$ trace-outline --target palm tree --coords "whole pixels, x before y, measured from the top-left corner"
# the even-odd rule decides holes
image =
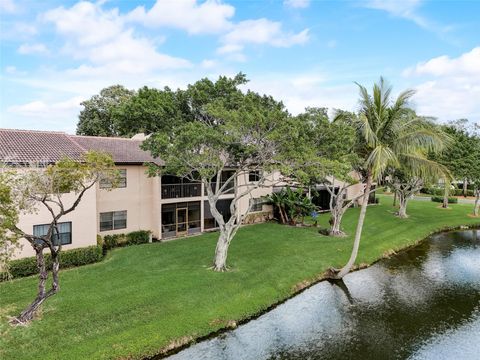
[[[387,168],[399,168],[400,164],[420,173],[428,171],[430,162],[425,155],[428,150],[437,152],[443,149],[446,145],[447,136],[435,129],[435,126],[424,118],[417,117],[413,111],[408,108],[408,101],[415,94],[414,90],[406,90],[399,94],[395,101],[391,95],[392,89],[381,76],[379,83],[373,85],[373,91],[370,95],[365,87],[357,83],[360,91],[360,108],[358,116],[351,117],[345,120],[355,127],[357,135],[356,151],[362,160],[360,171],[365,175],[365,187],[351,255],[346,265],[341,269],[331,269],[331,277],[341,279],[350,271],[357,257],[366,213],[369,195],[374,181],[382,178]]]

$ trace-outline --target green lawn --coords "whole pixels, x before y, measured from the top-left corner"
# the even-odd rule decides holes
[[[61,272],[61,291],[45,304],[41,318],[26,327],[11,328],[7,323],[7,316],[17,313],[33,298],[36,290],[36,278],[19,279],[12,282],[0,284],[0,359],[71,359],[136,358],[157,353],[176,339],[202,336],[224,327],[227,321],[247,318],[292,295],[299,283],[316,279],[329,267],[343,265],[350,253],[352,237],[337,239],[319,235],[315,228],[295,228],[269,223],[242,228],[232,243],[228,259],[233,271],[226,273],[215,273],[207,269],[211,262],[216,240],[215,233],[159,244],[149,244],[114,250],[100,263]],[[387,204],[369,207],[358,263],[371,263],[391,249],[398,249],[412,244],[436,230],[464,224],[479,224],[480,220],[467,217],[472,205],[453,205],[451,210],[438,209],[436,203],[412,201],[409,207],[410,218],[403,220],[394,217],[390,198],[381,196],[381,200]],[[354,230],[358,209],[353,209],[346,214],[344,225],[350,235]],[[325,227],[328,215],[323,214],[320,221]]]

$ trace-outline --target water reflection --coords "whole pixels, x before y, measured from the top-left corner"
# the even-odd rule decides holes
[[[480,233],[476,230],[437,234],[419,246],[390,259],[382,261],[370,268],[347,275],[342,282],[322,282],[257,319],[215,338],[195,345],[171,357],[170,360],[197,359],[254,360],[263,359],[343,359],[347,358],[372,359],[441,359],[445,354],[462,359],[480,352],[480,318],[478,309],[480,305]],[[462,352],[468,355],[459,356]]]

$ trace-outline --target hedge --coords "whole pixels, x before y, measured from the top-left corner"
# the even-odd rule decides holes
[[[150,236],[151,232],[144,230],[140,230],[125,234],[121,234],[107,235],[103,237],[103,247],[104,251],[112,249],[116,247],[120,247],[134,245],[149,243],[150,241]]]
[[[97,246],[92,246],[62,251],[60,253],[60,269],[64,269],[84,265],[95,263],[101,261],[108,250],[117,247],[149,243],[151,231],[140,230],[125,234],[107,235],[103,238],[97,234]],[[38,270],[36,264],[36,257],[22,258],[24,259],[13,260],[9,262],[9,269],[11,278],[18,278],[38,274]],[[45,253],[45,263],[48,270],[51,270],[52,266],[51,257],[49,253]],[[0,272],[0,281],[7,279],[4,273]]]
[[[423,188],[421,191],[422,193],[439,196],[443,196],[444,192],[444,188]],[[463,189],[452,189],[448,191],[451,195],[458,196],[463,196]],[[467,196],[474,196],[474,190],[472,189],[468,189],[467,192]]]
[[[431,201],[436,202],[443,203],[443,197],[436,196],[432,196],[431,199]],[[458,199],[456,198],[449,197],[448,199],[448,203],[450,204],[454,204],[458,203]]]
[[[63,269],[94,263],[101,261],[103,258],[102,248],[98,246],[88,246],[90,247],[79,248],[60,252],[60,268]],[[12,260],[9,264],[9,268],[12,278],[24,277],[39,273],[36,264],[36,257],[22,258],[24,259]],[[51,255],[48,253],[45,254],[45,261],[47,269],[51,271],[52,265]],[[5,277],[0,276],[0,279]]]

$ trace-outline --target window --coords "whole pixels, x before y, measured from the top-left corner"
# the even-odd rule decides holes
[[[52,240],[53,244],[58,246],[59,244],[66,245],[72,243],[72,222],[63,222],[57,224],[57,229],[54,229],[52,236]],[[48,232],[50,224],[44,224],[40,225],[33,225],[33,235],[40,237],[45,236]],[[58,228],[58,233],[57,231]]]
[[[116,187],[119,188],[126,188],[127,186],[127,170],[125,169],[119,169],[118,171],[119,175],[118,182]],[[108,179],[101,179],[100,182],[100,188],[103,189],[108,189],[112,188],[112,184],[110,180]]]
[[[100,231],[105,231],[121,229],[125,229],[127,226],[127,211],[116,211],[114,212],[110,212],[100,213]]]
[[[250,205],[250,212],[255,212],[262,211],[263,209],[263,200],[264,199],[260,198],[249,199]]]
[[[258,182],[260,180],[261,176],[260,171],[256,170],[258,171],[253,171],[249,172],[249,182]]]

